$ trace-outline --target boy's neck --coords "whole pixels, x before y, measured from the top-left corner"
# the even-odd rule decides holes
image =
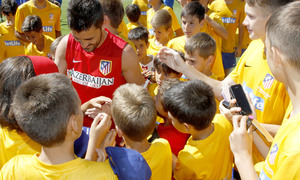
[[[139,152],[140,153],[146,152],[150,147],[151,145],[148,141],[147,139],[142,140],[144,141],[139,142],[130,140],[129,138],[124,138],[125,142],[126,148],[133,149]]]
[[[74,147],[73,143],[70,143],[68,144],[64,142],[63,144],[58,146],[52,147],[44,147],[43,145],[40,156],[37,158],[41,161],[47,164],[50,164],[55,165],[60,164],[76,159],[76,157],[74,154]]]
[[[156,1],[158,2],[152,4],[152,7],[155,12],[159,10],[162,4],[161,0]]]
[[[210,68],[205,68],[205,69],[202,73],[209,77],[212,75],[211,68],[209,67]]]
[[[118,29],[116,29],[109,25],[106,25],[106,28],[113,34],[118,36],[119,34],[117,30]]]
[[[43,34],[41,38],[36,46],[39,51],[43,51],[44,47],[44,36]]]
[[[152,61],[152,57],[147,55],[145,56],[141,59],[139,59],[139,62],[144,65],[146,65]]]
[[[45,8],[47,4],[46,2],[47,0],[41,2],[37,0],[33,0],[33,4],[34,4],[36,8],[41,9]]]
[[[199,130],[193,129],[191,133],[193,141],[194,140],[203,140],[210,136],[214,131],[214,125],[212,124],[211,123],[208,127],[202,130]]]

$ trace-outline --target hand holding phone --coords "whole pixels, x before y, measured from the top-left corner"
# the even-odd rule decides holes
[[[240,114],[243,115],[248,115],[252,114],[252,111],[246,96],[242,87],[240,84],[238,84],[231,86],[229,89],[230,94],[231,98],[232,99],[236,99],[236,106],[241,108]]]

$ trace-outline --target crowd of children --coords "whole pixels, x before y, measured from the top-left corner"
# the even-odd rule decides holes
[[[61,12],[60,3],[44,0],[30,0],[20,5],[13,0],[2,0],[1,9],[6,21],[0,24],[0,179],[165,179],[300,179],[300,144],[296,139],[300,132],[299,105],[297,99],[299,95],[300,54],[298,48],[300,41],[300,3],[293,0],[178,0],[182,7],[179,22],[172,8],[174,1],[151,0],[134,0],[125,8],[121,0],[69,0],[67,18],[71,33],[62,37],[60,21]],[[252,110],[252,115],[241,115],[241,107],[236,107],[238,99],[231,98],[230,86],[241,84],[245,92]],[[263,134],[267,133],[273,138],[270,142]],[[253,119],[253,123],[248,129],[247,122]],[[123,15],[126,15],[129,23],[125,24]]]

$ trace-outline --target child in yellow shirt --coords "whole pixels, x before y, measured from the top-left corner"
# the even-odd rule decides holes
[[[172,18],[168,11],[164,9],[163,9],[156,12],[151,21],[151,25],[153,29],[154,37],[155,38],[150,39],[149,42],[150,43],[149,46],[147,53],[150,55],[156,56],[161,47],[166,46],[169,41],[169,35],[172,31]]]
[[[132,3],[133,4],[134,4],[138,5],[141,11],[141,14],[139,20],[144,27],[147,27],[147,11],[152,7],[150,6],[152,5],[148,4],[148,0],[133,0]]]
[[[37,16],[35,15],[30,16],[32,15],[26,17],[24,21],[22,26],[22,30],[24,33],[27,39],[31,42],[27,47],[24,54],[29,55],[49,57],[50,57],[50,47],[54,39],[48,36],[43,34],[42,23],[41,19]]]
[[[123,137],[127,149],[128,148],[133,149],[141,153],[150,167],[152,171],[151,179],[160,179],[164,180],[167,179],[171,179],[172,173],[172,156],[170,146],[168,142],[164,139],[158,139],[154,140],[151,144],[148,142],[147,138],[153,131],[155,127],[156,113],[154,101],[147,91],[143,87],[133,84],[126,84],[119,87],[114,93],[112,101],[112,116],[115,123],[117,132],[119,136]]]
[[[141,11],[138,5],[134,4],[131,4],[127,6],[125,10],[126,15],[129,21],[129,24],[128,22],[127,27],[128,31],[129,31],[137,27],[143,26],[139,21],[139,16],[140,18]]]
[[[147,12],[147,28],[149,32],[150,36],[150,38],[153,38],[154,36],[154,32],[151,24],[152,20],[152,19],[157,12],[159,10],[163,9],[167,10],[170,14],[172,18],[172,32],[170,32],[169,37],[171,39],[175,37],[178,37],[184,34],[183,33],[183,32],[175,14],[173,10],[169,7],[164,5],[161,0],[152,0],[147,2],[152,6]],[[176,34],[176,36],[174,35]],[[174,33],[175,31],[175,34]]]
[[[178,158],[174,172],[174,179],[230,179],[231,177],[233,158],[230,148],[229,140],[229,136],[232,130],[232,127],[229,121],[222,115],[215,115],[216,111],[216,105],[212,87],[200,80],[191,80],[176,85],[167,90],[163,96],[163,104],[174,126],[179,132],[191,134],[183,150],[179,151]]]
[[[1,6],[2,12],[6,19],[6,21],[0,24],[0,36],[2,35],[1,40],[0,38],[1,47],[0,62],[7,58],[20,55],[24,55],[25,53],[25,48],[23,44],[21,42],[17,37],[16,38],[14,32],[15,20],[15,16],[18,5],[15,1],[9,0],[5,0],[7,1],[3,1]]]

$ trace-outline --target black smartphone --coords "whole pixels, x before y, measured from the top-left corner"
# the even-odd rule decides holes
[[[251,110],[250,106],[243,89],[241,85],[239,84],[238,84],[231,86],[229,89],[230,94],[231,98],[232,99],[236,99],[236,106],[241,108],[241,110],[240,114],[243,115],[248,115],[252,114],[252,110]]]

